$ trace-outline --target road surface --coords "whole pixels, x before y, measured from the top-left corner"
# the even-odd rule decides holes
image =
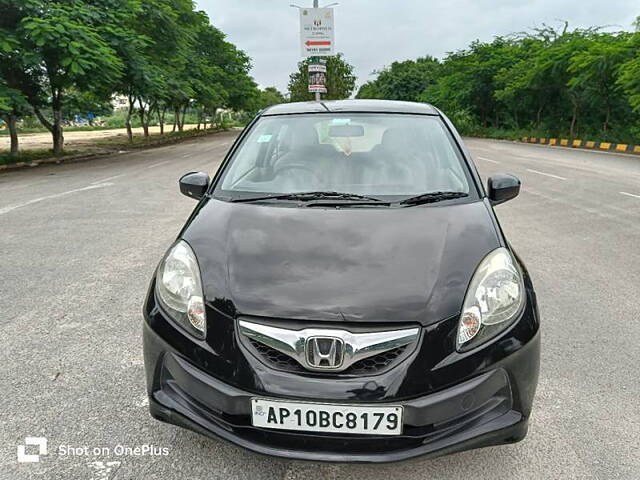
[[[151,419],[147,412],[141,349],[141,306],[153,269],[196,203],[178,193],[177,177],[190,169],[214,171],[236,134],[225,133],[174,145],[76,164],[44,166],[0,175],[0,393],[0,479],[169,479],[174,478],[315,479],[347,478],[388,479],[640,479],[640,458],[637,447],[640,437],[639,326],[640,312],[640,159],[629,156],[481,140],[467,141],[483,177],[496,172],[511,172],[523,180],[521,196],[496,209],[507,235],[529,267],[537,289],[543,321],[543,344],[541,376],[528,438],[519,444],[473,451],[436,459],[381,466],[325,465],[266,458]],[[16,463],[17,446],[28,436],[47,437],[49,453],[37,463]],[[168,449],[165,456],[134,455],[121,449],[145,445]]]

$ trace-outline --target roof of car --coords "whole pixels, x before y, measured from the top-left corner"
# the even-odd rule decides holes
[[[414,114],[433,115],[438,115],[438,112],[431,104],[399,101],[383,100],[347,99],[349,100],[338,100],[314,102],[303,102],[285,103],[276,105],[269,107],[262,112],[262,115],[272,115],[295,114],[310,113],[373,112]]]

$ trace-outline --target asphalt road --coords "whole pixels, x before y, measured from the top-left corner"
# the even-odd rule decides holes
[[[441,458],[381,466],[322,465],[265,458],[151,419],[147,412],[141,349],[141,306],[152,271],[195,204],[178,193],[177,179],[182,172],[197,169],[213,172],[236,134],[225,133],[176,145],[75,164],[46,166],[0,175],[0,479],[166,479],[179,478],[314,479],[345,478],[390,479],[534,479],[549,478],[640,479],[640,408],[640,340],[636,329],[640,316],[640,158],[634,157],[483,140],[467,141],[484,178],[494,172],[512,172],[524,181],[521,196],[496,209],[508,237],[528,265],[537,289],[543,320],[542,371],[528,438],[519,444],[467,452]],[[28,436],[46,436],[49,453],[38,463],[17,463],[17,447]],[[149,445],[169,450],[160,456],[122,454],[122,448]]]

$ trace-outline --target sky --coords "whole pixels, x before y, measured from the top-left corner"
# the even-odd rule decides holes
[[[442,58],[449,52],[465,48],[474,40],[490,41],[496,36],[525,31],[543,24],[561,26],[564,20],[569,21],[571,27],[607,26],[607,30],[631,30],[634,19],[640,15],[640,1],[635,0],[369,0],[341,0],[335,8],[335,50],[344,53],[346,60],[354,66],[359,85],[376,77],[371,73],[399,60],[413,59],[427,55]],[[198,8],[207,12],[213,24],[225,33],[230,41],[246,52],[252,59],[253,68],[251,74],[261,87],[275,86],[284,93],[287,89],[289,74],[296,69],[300,54],[298,9],[289,6],[292,2],[305,7],[312,5],[312,0],[196,0]],[[332,0],[321,1],[320,6],[331,4]]]

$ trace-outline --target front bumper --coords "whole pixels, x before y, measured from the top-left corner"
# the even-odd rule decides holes
[[[218,437],[259,453],[283,457],[317,461],[350,462],[391,462],[424,455],[436,456],[462,450],[519,441],[526,435],[530,410],[538,374],[540,341],[537,329],[527,341],[495,361],[480,363],[473,376],[465,375],[463,381],[422,396],[403,397],[390,395],[387,388],[384,398],[375,398],[375,382],[367,381],[359,391],[347,390],[333,397],[335,403],[375,403],[403,404],[405,413],[403,435],[391,437],[282,431],[252,427],[250,397],[294,398],[328,403],[331,399],[312,394],[305,398],[281,391],[276,384],[258,389],[256,382],[244,389],[218,378],[186,358],[204,361],[195,343],[186,355],[180,343],[173,345],[153,328],[148,316],[160,313],[147,311],[144,333],[145,362],[151,414],[157,419],[185,427],[209,436]],[[319,392],[321,386],[336,383],[315,379],[320,384],[308,391]]]

